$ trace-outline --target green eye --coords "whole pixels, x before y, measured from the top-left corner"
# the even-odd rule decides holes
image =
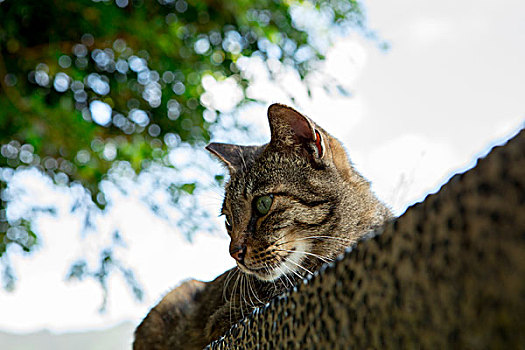
[[[271,207],[273,200],[273,196],[271,195],[265,195],[267,196],[262,196],[257,198],[255,202],[255,208],[257,211],[259,215],[266,215],[269,211]]]

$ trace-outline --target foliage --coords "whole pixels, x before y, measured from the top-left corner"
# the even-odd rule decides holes
[[[234,1],[208,0],[97,0],[0,0],[0,191],[0,258],[10,245],[17,245],[30,253],[38,241],[38,235],[31,230],[31,215],[21,220],[9,220],[8,209],[13,197],[6,189],[15,170],[36,167],[60,185],[82,184],[98,207],[103,209],[106,203],[99,184],[116,164],[124,164],[138,174],[154,161],[176,170],[176,166],[165,160],[166,153],[184,143],[208,142],[210,138],[210,128],[220,120],[202,78],[220,81],[230,77],[244,92],[237,105],[248,102],[245,92],[249,82],[238,63],[241,58],[254,56],[276,60],[297,70],[302,78],[323,58],[323,46],[315,44],[315,32],[304,23],[293,18],[291,11],[300,8],[315,12],[327,20],[328,29],[352,28],[364,29],[362,9],[355,0],[305,1],[240,0]],[[171,184],[170,193],[193,193],[196,185],[192,182]],[[106,271],[112,256],[109,250],[102,253],[101,271],[91,273],[105,283],[97,273]],[[72,268],[72,277],[79,278],[83,266],[81,262]],[[8,284],[12,271],[6,268],[3,275]]]

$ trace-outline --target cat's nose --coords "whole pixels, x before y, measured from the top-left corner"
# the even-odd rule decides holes
[[[247,245],[244,244],[240,245],[234,246],[230,248],[230,255],[236,260],[240,263],[242,264],[244,260],[244,258],[246,254],[246,246]]]

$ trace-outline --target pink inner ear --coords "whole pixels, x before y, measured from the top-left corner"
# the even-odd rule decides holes
[[[309,125],[305,118],[299,115],[295,118],[294,118],[290,121],[290,125],[292,129],[296,134],[296,135],[300,137],[308,140],[312,140],[314,136],[312,133],[312,130]],[[298,112],[293,111],[296,113]]]
[[[315,143],[318,150],[318,154],[320,158],[322,155],[322,150],[321,137],[318,131],[316,130],[315,129],[315,134],[316,138]]]

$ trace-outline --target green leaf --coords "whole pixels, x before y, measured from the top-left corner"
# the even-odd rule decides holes
[[[188,184],[184,184],[181,186],[181,190],[189,194],[193,194],[194,191],[196,187],[196,184],[194,183],[186,183]]]

